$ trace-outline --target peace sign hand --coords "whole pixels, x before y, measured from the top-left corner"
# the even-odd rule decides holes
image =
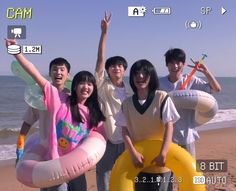
[[[112,14],[111,13],[107,14],[107,12],[105,12],[105,16],[101,22],[101,29],[103,33],[107,33],[108,27],[110,23]]]

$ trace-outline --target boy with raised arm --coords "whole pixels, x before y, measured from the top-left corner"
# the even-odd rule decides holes
[[[40,143],[47,151],[48,147],[47,137],[50,135],[48,129],[50,125],[50,115],[48,111],[40,111],[36,109],[29,107],[23,119],[24,119],[18,140],[21,144],[17,144],[17,159],[19,160],[21,156],[19,154],[19,149],[23,156],[24,143],[25,137],[29,130],[32,124],[38,120],[39,120],[39,132],[41,138]],[[56,87],[61,96],[62,92],[67,94],[70,92],[66,89],[64,89],[65,82],[68,78],[68,75],[70,71],[70,64],[66,59],[62,58],[57,58],[52,60],[49,67],[49,74],[52,81],[52,85]],[[84,174],[66,183],[59,185],[47,188],[41,188],[40,191],[75,191],[79,189],[85,191],[87,190],[85,175]],[[21,63],[22,67],[31,75],[32,75],[42,89],[47,82],[46,80],[30,62],[21,54],[15,56],[17,60]],[[13,44],[17,44],[15,40],[6,40],[6,46]],[[45,157],[43,160],[49,160],[50,158]]]
[[[106,134],[108,139],[105,153],[101,160],[97,163],[96,170],[97,187],[98,191],[109,191],[109,181],[112,168],[116,160],[119,156],[124,150],[124,146],[121,129],[118,128],[115,124],[115,118],[121,108],[122,101],[129,96],[132,90],[129,87],[124,81],[124,77],[125,71],[127,67],[127,63],[125,59],[120,56],[116,56],[108,58],[105,63],[105,52],[107,36],[108,29],[111,18],[111,14],[109,15],[105,14],[105,18],[101,22],[101,35],[99,43],[98,52],[97,62],[95,71],[95,75],[98,87],[98,92],[103,111],[106,118],[104,125]],[[108,78],[105,78],[105,69],[108,75]]]
[[[179,90],[188,77],[188,75],[183,75],[183,71],[185,64],[186,56],[184,50],[177,48],[168,50],[165,54],[165,58],[166,66],[168,69],[169,74],[167,76],[160,78],[160,89],[169,92],[175,90]],[[195,141],[199,139],[198,133],[196,129],[195,119],[195,111],[186,109],[182,109],[178,111],[181,117],[174,125],[173,141],[179,145],[184,148],[196,159]],[[205,65],[201,64],[200,65],[197,70],[201,72],[205,75],[206,79],[207,77],[208,83],[202,79],[198,77],[194,76],[191,80],[187,85],[186,89],[192,89],[204,91],[210,93],[213,91],[218,93],[221,89],[221,88],[218,82]]]

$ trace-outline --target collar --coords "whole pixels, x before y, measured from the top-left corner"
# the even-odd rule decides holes
[[[153,100],[155,95],[155,91],[150,93],[149,93],[147,98],[144,104],[141,105],[138,100],[138,95],[136,94],[133,95],[132,98],[133,103],[135,108],[141,115],[148,109],[151,104]]]

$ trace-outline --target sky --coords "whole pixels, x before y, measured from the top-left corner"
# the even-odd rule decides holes
[[[57,57],[65,57],[72,65],[72,76],[81,70],[94,71],[96,61],[98,44],[101,32],[100,23],[104,16],[105,11],[111,12],[112,16],[107,41],[106,58],[117,55],[124,56],[127,60],[129,65],[126,75],[128,75],[130,66],[136,61],[140,59],[147,59],[153,63],[156,68],[158,75],[162,76],[167,74],[164,55],[167,50],[171,48],[182,48],[187,54],[186,63],[191,64],[190,58],[197,61],[201,58],[203,53],[208,55],[204,62],[210,70],[216,77],[236,77],[235,63],[236,47],[236,27],[235,23],[236,13],[236,0],[143,0],[128,0],[124,1],[108,0],[93,1],[91,0],[72,0],[68,1],[64,0],[40,0],[36,1],[22,0],[1,0],[0,15],[0,19],[1,27],[0,34],[2,41],[0,45],[0,75],[12,75],[10,68],[10,64],[14,58],[12,55],[8,54],[5,45],[4,38],[7,38],[7,27],[10,25],[26,25],[26,39],[17,40],[19,45],[42,45],[42,54],[37,55],[33,54],[27,54],[26,56],[31,62],[35,64],[42,74],[48,74],[48,66],[51,60]],[[10,19],[6,17],[8,8],[32,8],[32,19],[26,18]],[[128,17],[128,6],[144,6],[147,10],[144,17]],[[171,15],[154,15],[151,10],[158,7],[170,7]],[[202,27],[196,28],[186,28],[194,20]],[[202,6],[204,8],[208,7],[212,10],[207,14],[203,15],[201,11]],[[223,16],[221,13],[222,6],[227,10]],[[192,69],[186,68],[184,73],[188,73]]]

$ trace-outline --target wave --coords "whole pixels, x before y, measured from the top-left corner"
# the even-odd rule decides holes
[[[12,159],[16,158],[16,152],[15,154],[16,150],[16,144],[11,144],[13,145],[4,144],[6,145],[0,145],[0,160],[5,160]]]
[[[208,123],[212,123],[225,122],[232,121],[236,120],[236,109],[226,109],[222,110],[218,110],[217,114],[216,115],[213,119],[208,122]]]

